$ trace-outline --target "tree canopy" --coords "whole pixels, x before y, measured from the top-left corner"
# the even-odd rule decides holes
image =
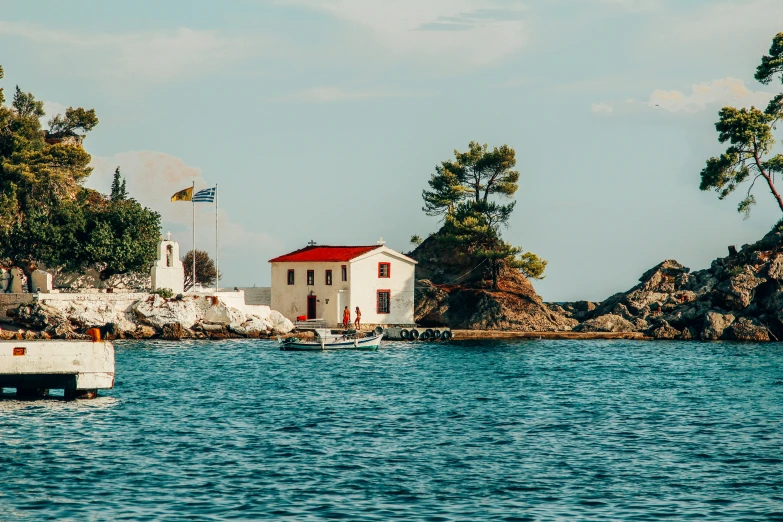
[[[196,249],[196,281],[203,286],[212,286],[216,283],[216,278],[220,278],[215,267],[215,263],[206,251]],[[193,287],[193,249],[187,252],[182,260],[185,271],[184,289],[188,290]]]
[[[103,278],[119,273],[148,269],[154,261],[159,234],[160,216],[128,197],[124,179],[120,182],[117,194],[107,197],[82,185],[92,171],[90,165],[91,157],[82,146],[83,137],[98,124],[94,109],[69,108],[64,115],[56,115],[50,121],[50,130],[42,129],[40,120],[45,114],[42,101],[17,86],[10,107],[0,95],[0,267],[18,266],[28,273],[40,266],[77,271],[96,265]],[[115,181],[120,178],[119,167],[115,174]]]
[[[738,109],[733,107],[724,107],[719,113],[719,120],[715,125],[718,135],[719,142],[729,144],[725,152],[719,156],[708,159],[705,167],[701,172],[700,190],[715,190],[721,200],[727,197],[746,181],[750,181],[745,197],[738,203],[738,211],[747,217],[756,201],[753,191],[757,180],[762,179],[766,184],[781,211],[783,211],[783,199],[774,184],[776,174],[783,174],[783,154],[772,155],[774,142],[773,131],[777,123],[783,116],[783,92],[774,97],[764,112],[754,107]],[[757,67],[755,78],[762,83],[769,84],[776,74],[781,74],[780,80],[783,84],[783,33],[779,33],[773,39],[770,54],[762,57],[761,64]]]
[[[527,277],[543,278],[546,261],[531,253],[505,243],[501,237],[501,229],[507,227],[516,202],[505,202],[518,191],[519,171],[513,170],[516,165],[515,150],[507,145],[491,149],[485,144],[470,142],[467,152],[454,151],[454,159],[441,162],[429,181],[430,190],[423,191],[424,212],[432,216],[443,216],[444,224],[439,237],[458,251],[480,263],[487,263],[492,280],[493,288],[497,289],[499,269],[503,263],[521,270]]]

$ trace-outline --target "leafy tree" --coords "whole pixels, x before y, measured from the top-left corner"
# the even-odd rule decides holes
[[[93,129],[98,122],[94,110],[70,108],[63,117],[54,117],[55,128],[46,132],[41,127],[40,119],[44,114],[43,103],[17,87],[10,107],[0,102],[0,264],[6,267],[17,266],[28,274],[39,266],[78,271],[95,264],[104,278],[116,273],[146,269],[153,263],[159,234],[160,216],[128,197],[123,183],[119,186],[123,199],[113,199],[83,187],[83,183],[93,170],[89,166],[91,158],[81,145],[83,137],[75,134],[77,129],[85,133]],[[73,140],[50,140],[58,133],[62,136],[69,133],[79,139]]]
[[[196,250],[196,281],[203,286],[212,286],[216,283],[216,278],[222,278],[222,274],[219,277],[214,262],[206,251]],[[185,271],[185,280],[184,289],[188,290],[193,287],[193,249],[187,252],[182,260]]]
[[[410,240],[409,240],[411,244],[418,246],[419,245],[423,242],[423,239],[418,235],[415,234],[411,236]]]
[[[745,196],[738,206],[738,211],[748,217],[751,209],[756,200],[752,192],[757,180],[763,179],[780,208],[783,212],[783,199],[775,186],[775,175],[783,173],[783,154],[771,155],[774,143],[773,132],[777,123],[783,116],[783,93],[776,95],[763,112],[755,107],[739,109],[725,106],[719,113],[719,120],[715,125],[721,143],[730,143],[724,154],[708,159],[705,167],[701,172],[700,190],[715,190],[721,200],[725,198],[744,182],[751,180]],[[757,68],[755,79],[766,84],[771,82],[775,74],[783,72],[783,32],[774,37],[769,55],[762,57],[762,62]]]
[[[498,289],[498,275],[503,264],[519,269],[528,277],[543,278],[546,262],[530,252],[526,253],[520,248],[510,246],[502,240],[500,230],[507,227],[516,202],[502,203],[490,198],[496,196],[507,200],[518,191],[519,172],[512,169],[516,166],[515,150],[507,145],[491,149],[476,142],[471,142],[467,152],[454,151],[455,159],[441,162],[429,182],[431,191],[423,190],[424,212],[432,216],[443,216],[444,222],[440,239],[455,250],[475,260],[477,264],[487,263],[494,289]]]
[[[4,90],[3,88],[0,88],[0,105],[4,104],[5,103]],[[4,79],[4,72],[2,66],[0,66],[0,79]]]
[[[100,196],[101,201],[89,206],[87,212],[87,222],[84,247],[84,257],[80,261],[82,266],[95,265],[99,268],[101,279],[106,279],[113,275],[148,269],[155,261],[157,247],[160,237],[160,214],[141,206],[135,199],[129,198],[116,200]]]

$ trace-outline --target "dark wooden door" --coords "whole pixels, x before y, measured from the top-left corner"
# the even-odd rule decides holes
[[[316,296],[307,296],[307,319],[316,319]]]

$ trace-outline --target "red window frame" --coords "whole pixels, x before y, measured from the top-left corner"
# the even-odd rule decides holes
[[[378,277],[381,278],[390,278],[391,268],[391,264],[388,262],[379,262],[378,265]],[[383,266],[386,266],[386,275],[382,275],[381,271]]]
[[[376,304],[376,312],[379,314],[390,314],[391,306],[391,293],[390,289],[377,289]],[[388,294],[387,304],[388,308],[385,312],[381,310],[380,293],[384,293]]]
[[[295,273],[294,269],[289,269],[287,272],[287,284],[290,285],[294,285],[295,283]]]
[[[331,286],[332,284],[332,270],[326,270],[325,273],[325,283],[327,286]]]
[[[315,277],[314,274],[314,270],[307,270],[307,286],[314,286]]]
[[[347,280],[347,265],[342,265],[341,268],[341,277],[343,282],[346,282]]]

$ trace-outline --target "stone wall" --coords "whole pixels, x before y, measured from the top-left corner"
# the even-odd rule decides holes
[[[238,290],[244,291],[245,299],[245,303],[249,305],[262,305],[271,306],[271,287],[243,287]]]

